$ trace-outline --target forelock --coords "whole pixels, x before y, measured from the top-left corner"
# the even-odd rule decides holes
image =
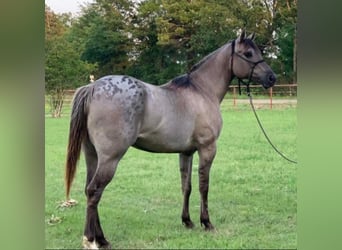
[[[244,39],[243,43],[248,46],[256,50],[258,49],[258,48],[254,42],[250,39]]]

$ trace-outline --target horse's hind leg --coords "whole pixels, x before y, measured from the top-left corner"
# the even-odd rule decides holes
[[[83,150],[84,152],[87,169],[87,175],[86,179],[85,192],[86,196],[88,196],[88,189],[87,189],[95,174],[97,169],[98,161],[97,153],[94,146],[87,137],[85,141],[83,144]],[[96,224],[95,227],[95,239],[89,241],[87,236],[84,237],[83,242],[84,247],[89,249],[93,248],[97,249],[98,245],[103,246],[110,246],[109,242],[105,239],[104,235],[101,228],[99,218],[97,213],[97,217],[95,219]],[[86,235],[87,225],[85,231],[84,235]],[[91,236],[88,237],[91,238]],[[87,217],[88,219],[88,214]]]
[[[103,192],[108,183],[111,181],[116,171],[117,165],[123,154],[119,156],[117,155],[105,156],[103,155],[98,157],[98,165],[95,173],[92,179],[89,183],[86,189],[87,199],[87,208],[86,223],[84,233],[83,246],[87,249],[98,249],[95,247],[107,248],[111,247],[109,243],[105,238],[101,227],[98,212],[98,204],[101,198]]]
[[[105,248],[111,248],[109,242],[105,239],[103,231],[101,227],[98,211],[98,207],[103,191],[112,179],[116,171],[118,163],[129,147],[134,139],[134,135],[123,137],[121,133],[123,131],[119,127],[108,124],[107,120],[92,119],[88,124],[88,131],[91,141],[86,148],[89,150],[86,158],[88,167],[86,192],[87,198],[86,225],[85,223],[83,244],[84,248],[95,249],[98,247]],[[98,161],[95,172],[93,166],[95,162],[95,158]],[[94,122],[96,125],[96,129],[92,129],[94,126]],[[116,125],[120,124],[120,120],[118,120]],[[94,157],[96,152],[97,157]]]
[[[183,202],[182,219],[182,223],[188,228],[192,228],[195,226],[194,225],[190,218],[189,209],[189,198],[191,193],[192,187],[191,183],[192,165],[193,154],[189,155],[184,154],[180,154],[179,157],[180,167],[181,179],[182,187],[182,191],[184,199]]]

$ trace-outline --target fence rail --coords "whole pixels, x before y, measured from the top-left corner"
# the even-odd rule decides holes
[[[255,96],[254,102],[256,105],[263,106],[269,106],[270,109],[272,109],[274,105],[297,105],[297,84],[282,84],[280,85],[276,85],[266,90],[260,85],[250,85],[251,92],[254,98]],[[233,103],[233,106],[237,106],[239,103],[244,104],[249,102],[246,98],[239,98],[238,85],[231,85],[227,94],[225,98],[227,99],[231,99]],[[69,111],[71,103],[75,89],[65,90],[64,105],[63,109]],[[242,97],[246,92],[246,86],[241,86]],[[45,101],[46,105],[49,106],[48,96],[46,96]],[[47,114],[49,112],[46,110]],[[276,97],[276,99],[273,98]]]
[[[260,85],[250,85],[250,90],[253,96],[267,96],[266,99],[254,101],[260,104],[265,104],[267,101],[271,110],[274,104],[297,104],[297,100],[292,98],[297,96],[297,84],[282,84],[280,85],[275,85],[267,90],[266,90]],[[230,91],[227,93],[233,96],[230,97],[233,99],[233,106],[236,106],[238,102],[245,103],[246,101],[238,98],[238,92],[239,85],[229,85]],[[241,93],[246,93],[246,86],[242,85],[241,88]],[[280,100],[274,100],[274,97],[284,97]],[[291,98],[292,99],[283,99],[285,97]]]

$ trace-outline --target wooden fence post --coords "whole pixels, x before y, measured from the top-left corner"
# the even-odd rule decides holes
[[[271,87],[269,91],[270,97],[270,108],[272,111],[273,102],[272,98],[273,96],[273,87]]]
[[[236,89],[237,88],[233,87],[233,105],[235,108],[236,104]]]

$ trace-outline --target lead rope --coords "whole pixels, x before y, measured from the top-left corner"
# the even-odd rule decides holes
[[[266,132],[263,127],[256,112],[255,108],[253,104],[252,97],[251,92],[250,94],[249,83],[247,86],[247,94],[249,98],[250,104],[252,108],[253,112],[262,131],[265,137],[274,150],[281,156],[286,160],[292,163],[297,164],[297,161],[292,160],[287,157],[281,152],[280,152],[272,142],[266,133]],[[239,84],[240,86],[240,83]]]
[[[246,87],[246,91],[249,98],[250,104],[252,108],[254,114],[257,120],[258,124],[262,131],[265,137],[274,150],[282,157],[286,160],[292,163],[297,164],[297,161],[292,160],[287,157],[281,152],[277,149],[268,136],[261,123],[255,109],[254,104],[253,106],[252,96],[250,92],[250,84],[252,80],[252,77],[254,69],[257,65],[258,64],[264,61],[265,60],[261,60],[257,62],[250,62],[254,64],[253,65],[250,72],[248,82],[244,82],[242,79],[238,78],[238,85],[239,95],[241,95],[241,83],[242,83],[247,86]],[[235,40],[233,40],[232,43],[232,50],[230,62],[231,66],[231,71],[233,68],[233,56],[235,53]],[[243,57],[237,54],[235,55],[237,55],[241,58],[249,62],[251,61],[247,60]]]

